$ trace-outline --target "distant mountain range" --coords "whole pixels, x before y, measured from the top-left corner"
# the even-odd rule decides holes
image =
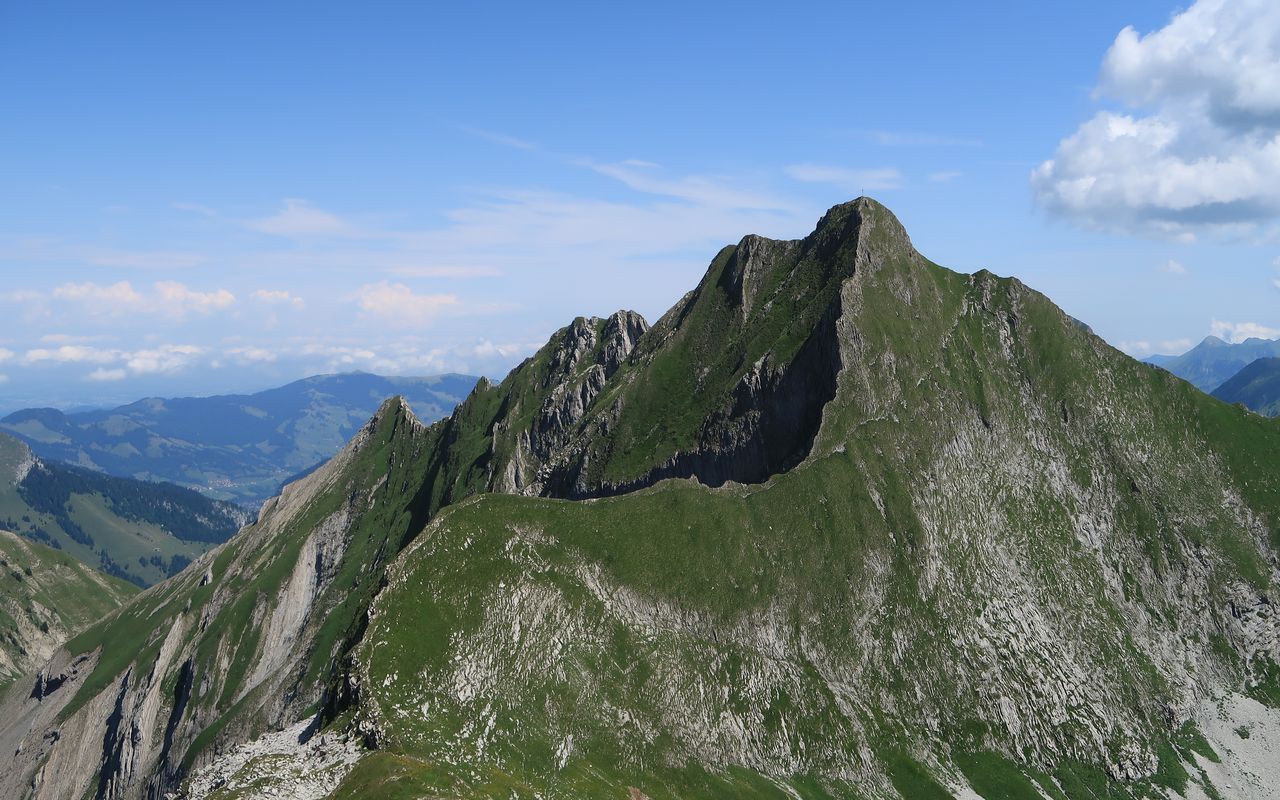
[[[167,481],[199,491],[207,496],[255,506],[276,493],[284,481],[307,471],[331,457],[388,396],[402,395],[420,418],[431,421],[447,415],[473,388],[477,378],[453,374],[431,377],[385,377],[364,373],[316,376],[254,394],[172,399],[150,398],[112,409],[67,413],[51,408],[25,409],[0,419],[0,428],[24,440],[42,458],[55,459],[113,475],[153,481]]]
[[[1280,357],[1268,357],[1255,360],[1226,381],[1212,392],[1213,396],[1226,402],[1239,403],[1253,411],[1266,416],[1280,416]]]
[[[1239,343],[1229,343],[1215,336],[1208,336],[1195,347],[1180,355],[1154,355],[1146,359],[1147,363],[1154,364],[1186,380],[1207,393],[1214,390],[1242,369],[1259,358],[1280,357],[1280,340],[1271,340],[1251,338]]]
[[[52,548],[63,551],[83,563],[142,587],[174,574],[208,550],[230,538],[251,516],[246,510],[231,503],[208,498],[192,490],[171,484],[146,482],[109,475],[36,457],[22,441],[0,432],[0,530],[8,530]]]

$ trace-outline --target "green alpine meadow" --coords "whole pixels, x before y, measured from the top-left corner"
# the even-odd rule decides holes
[[[482,380],[445,420],[423,425],[400,398],[389,399],[334,458],[264,503],[256,519],[177,574],[137,593],[45,549],[0,539],[5,580],[31,591],[0,610],[0,665],[23,665],[0,699],[0,796],[16,798],[502,798],[960,800],[1277,798],[1280,783],[1280,422],[1214,398],[1167,371],[1126,356],[1018,279],[952,272],[919,254],[890,210],[866,197],[831,208],[804,240],[778,241],[751,235],[715,254],[701,282],[652,325],[633,312],[575,319],[498,384]],[[34,559],[53,560],[88,586],[58,620],[25,568]],[[66,628],[63,644],[23,663],[12,634],[46,622]]]

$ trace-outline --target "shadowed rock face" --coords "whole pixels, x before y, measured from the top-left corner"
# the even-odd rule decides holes
[[[750,796],[779,788],[798,797],[973,797],[1050,772],[1064,785],[1189,795],[1202,778],[1183,725],[1199,726],[1222,751],[1234,718],[1254,727],[1259,756],[1224,755],[1220,787],[1279,752],[1262,745],[1280,725],[1265,703],[1280,650],[1277,597],[1280,429],[1122,356],[1017,280],[951,273],[923,259],[888,210],[866,199],[834,207],[805,240],[779,242],[751,236],[720,252],[699,285],[651,327],[633,312],[575,320],[497,386],[482,381],[446,421],[423,427],[399,401],[388,402],[335,460],[274,498],[236,538],[53,655],[38,693],[29,682],[0,702],[0,740],[19,754],[0,770],[0,796],[160,797],[185,785],[238,787],[230,796],[255,797],[271,788],[357,798],[373,786],[419,796]],[[1208,697],[1228,698],[1212,717]]]
[[[751,235],[720,255],[698,288],[664,316],[650,333],[636,314],[620,312],[605,323],[599,344],[585,321],[577,321],[540,354],[564,380],[515,452],[494,489],[577,499],[625,494],[669,478],[693,478],[708,486],[761,482],[800,463],[808,454],[826,403],[834,397],[842,363],[837,328],[843,313],[842,283],[875,266],[867,243],[866,202],[856,202],[832,209],[805,240],[779,242]],[[689,419],[663,441],[645,442],[645,432],[618,430],[625,414],[640,401],[658,426],[678,415]],[[636,445],[651,448],[647,465],[625,471],[611,467]],[[906,233],[889,216],[880,226],[893,246],[912,253]],[[679,376],[667,397],[646,396],[645,389],[675,372]],[[573,367],[588,350],[598,363],[578,376]],[[593,405],[611,379],[609,402]],[[689,404],[697,405],[700,413],[686,414]],[[617,334],[630,326],[636,335]]]

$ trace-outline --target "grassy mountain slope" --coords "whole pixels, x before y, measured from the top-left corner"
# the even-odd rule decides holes
[[[36,458],[22,441],[0,432],[0,526],[32,540],[63,551],[86,564],[144,587],[175,573],[216,544],[230,538],[246,520],[246,512],[232,504],[211,500],[183,487],[113,477],[75,467]]]
[[[20,675],[29,673],[43,665],[61,644],[120,606],[137,592],[137,588],[130,583],[104,575],[83,565],[66,554],[32,542],[6,531],[0,531],[0,685],[5,685]]]
[[[757,487],[665,483],[640,493],[585,504],[488,494],[446,509],[395,565],[359,651],[360,684],[378,688],[360,708],[384,752],[347,777],[352,792],[373,782],[447,796],[671,796],[943,796],[967,785],[985,796],[1119,796],[1216,790],[1199,766],[1198,700],[1231,689],[1276,704],[1276,558],[1280,517],[1279,427],[1222,404],[1113,350],[1014,279],[950,274],[895,246],[889,223],[861,233],[883,246],[842,289],[840,384],[806,463]]]
[[[1186,380],[1206,392],[1210,392],[1255,360],[1262,358],[1280,356],[1280,340],[1271,340],[1252,338],[1236,343],[1228,343],[1215,336],[1209,336],[1194,348],[1179,356],[1165,355],[1150,356],[1146,361],[1161,367]]]
[[[15,688],[0,703],[0,744],[20,753],[0,774],[0,792],[38,796],[152,797],[185,784],[234,798],[297,793],[300,780],[338,797],[1007,797],[1209,796],[1266,774],[1280,752],[1280,631],[1274,611],[1280,524],[1280,425],[1208,397],[1165,372],[1127,359],[1016,280],[954,274],[921,258],[889,211],[866,199],[833,208],[806,240],[778,243],[751,237],[719,254],[701,285],[650,329],[634,314],[576,320],[497,386],[482,382],[446,421],[423,427],[398,400],[385,405],[337,458],[265,505],[257,524],[68,644],[52,661],[69,677],[37,703]],[[261,737],[309,721],[322,735]],[[325,736],[356,740],[368,750],[336,749]]]
[[[150,398],[114,409],[66,414],[54,409],[27,409],[0,419],[0,428],[24,439],[42,457],[99,469],[115,475],[153,481],[165,481],[192,488],[210,496],[255,505],[278,492],[281,482],[331,457],[388,396],[403,395],[425,420],[445,416],[476,382],[474,378],[457,375],[417,378],[385,377],[361,373],[313,377],[255,394],[173,399]]]
[[[1280,358],[1258,358],[1212,391],[1213,396],[1225,402],[1242,404],[1251,410],[1269,417],[1280,416]]]

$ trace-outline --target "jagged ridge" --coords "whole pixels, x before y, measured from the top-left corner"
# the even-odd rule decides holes
[[[950,273],[921,258],[889,211],[866,199],[833,208],[810,237],[793,243],[750,238],[718,255],[702,284],[648,331],[634,314],[576,321],[496,387],[482,383],[448,420],[424,429],[393,402],[325,470],[292,487],[231,543],[68,648],[89,658],[38,706],[8,698],[0,720],[30,724],[32,746],[0,777],[0,788],[22,786],[43,767],[40,795],[156,796],[265,728],[283,729],[321,708],[316,725],[355,732],[384,753],[361,762],[339,794],[396,778],[414,790],[448,796],[571,795],[766,796],[780,784],[803,797],[919,795],[979,788],[991,773],[1025,782],[1051,770],[1061,788],[1088,780],[1120,793],[1161,783],[1181,791],[1200,774],[1180,726],[1189,721],[1218,736],[1197,700],[1209,692],[1275,692],[1275,588],[1280,476],[1272,460],[1280,430],[1117,353],[1018,281]],[[617,497],[576,504],[492,492],[557,497]],[[137,656],[122,643],[141,638],[148,644]],[[102,732],[117,708],[123,726]],[[58,726],[57,742],[34,736]]]

